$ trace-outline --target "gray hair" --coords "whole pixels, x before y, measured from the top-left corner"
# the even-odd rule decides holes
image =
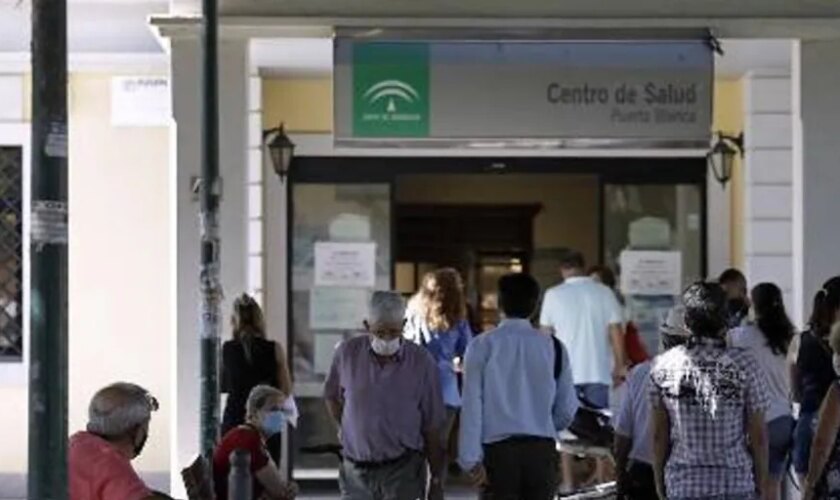
[[[406,307],[405,301],[400,293],[392,291],[377,291],[372,294],[369,306],[369,313],[368,320],[370,324],[391,324],[395,325],[402,324],[404,320]]]
[[[118,382],[101,389],[95,394],[89,405],[87,431],[105,437],[119,437],[125,435],[134,428],[149,421],[152,413],[158,409],[157,402],[146,389],[132,383]]]
[[[254,387],[249,394],[246,404],[246,418],[251,418],[255,417],[266,407],[268,402],[273,398],[285,399],[287,395],[277,388],[263,384]]]

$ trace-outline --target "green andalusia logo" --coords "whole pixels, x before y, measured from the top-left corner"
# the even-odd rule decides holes
[[[354,86],[353,111],[353,134],[358,137],[426,137],[429,132],[429,58],[427,45],[414,43],[359,43],[354,46],[353,59],[353,82]]]
[[[419,93],[410,85],[404,82],[397,80],[386,80],[373,85],[365,92],[364,96],[369,105],[373,106],[380,100],[387,99],[386,111],[390,114],[396,114],[398,109],[395,100],[400,100],[409,105],[415,103],[420,97]]]

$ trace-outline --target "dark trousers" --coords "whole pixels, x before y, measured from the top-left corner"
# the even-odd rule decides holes
[[[620,500],[648,500],[657,498],[653,469],[651,465],[642,462],[632,461],[629,466],[622,479],[619,497]]]
[[[559,457],[555,447],[555,441],[551,439],[532,437],[513,437],[502,441],[484,446],[484,465],[488,478],[488,484],[483,490],[481,496],[482,500],[550,500],[556,497],[558,486],[558,473]]]

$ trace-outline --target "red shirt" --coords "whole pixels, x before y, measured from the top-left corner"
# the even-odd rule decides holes
[[[627,355],[631,365],[631,367],[649,360],[649,356],[644,346],[641,341],[638,330],[632,322],[626,324],[625,337],[625,347]]]
[[[70,438],[68,456],[69,496],[70,500],[141,500],[151,496],[151,492],[145,485],[134,470],[129,459],[108,442],[100,437],[87,432],[78,432]]]
[[[214,452],[213,460],[214,482],[217,499],[227,499],[227,483],[230,470],[230,454],[237,449],[247,450],[251,455],[250,467],[253,480],[253,498],[257,499],[263,492],[262,486],[256,478],[256,472],[262,469],[271,462],[271,460],[261,435],[257,430],[249,426],[240,426],[231,430],[224,436]]]

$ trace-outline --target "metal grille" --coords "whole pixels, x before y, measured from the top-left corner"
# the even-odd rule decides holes
[[[0,147],[0,362],[21,361],[23,352],[23,323],[22,319],[23,309],[23,235],[22,202],[23,198],[22,173],[22,150],[18,147]]]

